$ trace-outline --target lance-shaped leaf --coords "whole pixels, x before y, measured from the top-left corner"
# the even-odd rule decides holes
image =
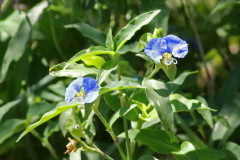
[[[101,68],[101,67],[105,62],[105,61],[102,57],[98,56],[91,56],[87,57],[81,60],[87,65],[90,66],[94,66],[99,69]]]
[[[119,109],[112,117],[109,122],[109,124],[112,128],[112,126],[116,121],[117,119],[126,115],[136,107],[138,106],[136,104],[132,104],[132,105],[125,107]]]
[[[137,31],[143,26],[149,23],[161,10],[156,10],[148,12],[142,14],[138,16],[132,20],[123,28],[118,32],[114,39],[116,46],[116,51],[117,51],[129,40],[133,37],[136,31]]]
[[[100,46],[93,46],[89,48],[81,51],[74,55],[68,62],[68,64],[76,62],[81,60],[87,57],[97,55],[104,54],[108,54],[113,55],[116,53],[114,52],[109,50],[108,48]]]
[[[179,146],[178,143],[174,142],[171,141],[171,139],[166,132],[162,130],[152,129],[143,129],[136,135],[135,140],[136,140],[141,143],[146,145],[154,151],[160,153],[166,154],[170,154],[173,151],[177,151],[179,150]]]
[[[79,31],[83,36],[91,39],[100,45],[104,45],[104,43],[106,39],[106,35],[100,30],[93,27],[89,25],[84,23],[79,23],[81,24],[70,24],[63,27],[68,28],[73,28]]]
[[[68,66],[68,68],[64,69],[64,67],[68,64],[65,62],[58,64],[54,66],[49,69],[50,75],[54,76],[63,77],[71,77],[73,78],[78,77],[82,77],[88,75],[96,75],[97,73],[97,69],[95,68],[90,68],[83,65],[85,64],[81,64],[73,63]]]
[[[100,89],[100,95],[101,95],[108,92],[118,90],[124,89],[135,88],[145,88],[145,87],[139,84],[125,81],[120,81],[116,82],[111,82],[105,86]]]
[[[107,33],[107,38],[105,43],[106,47],[110,49],[110,50],[114,50],[114,42],[112,34],[112,31],[110,27],[108,34]]]
[[[34,123],[29,126],[28,127],[19,137],[17,140],[17,142],[24,136],[31,131],[40,125],[55,117],[61,113],[69,109],[77,106],[78,104],[79,106],[79,102],[69,102],[71,103],[64,102],[60,102],[56,107],[56,108],[46,113],[42,116],[40,120],[35,123]]]
[[[177,90],[179,86],[181,86],[189,75],[196,74],[197,72],[198,71],[193,71],[191,72],[185,72],[180,75],[174,80],[167,83],[167,86],[170,91],[173,92]]]
[[[118,63],[115,61],[111,60],[107,62],[100,68],[100,69],[98,73],[97,78],[99,85],[101,85],[101,83],[105,81],[112,71],[116,70],[118,66]]]
[[[199,101],[195,99],[188,99],[183,96],[179,94],[171,94],[170,97],[170,101],[172,105],[173,111],[176,112],[184,111],[197,110],[206,110],[217,111],[215,110],[210,108],[204,104]]]
[[[32,25],[35,25],[42,12],[47,6],[47,2],[45,1],[44,1],[35,6],[33,9],[31,9],[27,15],[28,15],[29,21],[27,18],[24,20],[23,20],[18,29],[15,35],[9,42],[8,47],[4,56],[2,63],[1,70],[0,83],[4,80],[8,72],[8,70],[10,66],[13,61],[17,61],[24,55],[27,44],[31,36],[32,29]],[[28,23],[30,22],[31,24]]]
[[[147,89],[146,90],[146,94],[147,98],[150,103],[156,110],[160,119],[162,124],[166,131],[172,135],[173,131],[174,122],[173,119],[173,113],[171,105],[169,99],[169,92],[166,87],[166,84],[163,82],[154,80],[144,79],[143,84]],[[155,89],[157,90],[154,90]]]
[[[7,103],[1,107],[0,108],[0,123],[2,119],[5,114],[12,108],[21,102],[21,99],[18,99]]]

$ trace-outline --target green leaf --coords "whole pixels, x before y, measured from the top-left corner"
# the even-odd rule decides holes
[[[116,70],[118,66],[118,63],[115,61],[111,60],[107,62],[106,62],[100,69],[99,71],[96,79],[97,79],[99,85],[100,85],[105,81],[112,71]]]
[[[149,23],[160,11],[161,10],[156,10],[148,12],[142,14],[138,16],[132,20],[123,28],[118,32],[114,39],[114,40],[116,44],[116,51],[117,51],[129,40],[130,40],[135,33],[137,31],[143,26]]]
[[[7,103],[1,107],[0,108],[0,123],[2,119],[5,114],[12,108],[21,102],[21,99],[17,99],[19,100],[15,100]]]
[[[81,148],[78,148],[77,151],[73,152],[72,151],[69,155],[70,160],[81,160]]]
[[[177,143],[176,142],[172,142],[171,139],[166,132],[162,130],[152,129],[142,129],[137,135],[134,139],[141,143],[148,146],[150,148],[155,152],[166,154],[170,154],[171,152],[179,150],[179,147]]]
[[[100,95],[101,95],[108,92],[118,90],[133,88],[145,88],[145,87],[139,84],[125,81],[120,81],[116,82],[111,82],[109,83],[105,86],[100,89]]]
[[[171,135],[173,132],[174,123],[173,118],[173,113],[171,105],[169,99],[169,94],[165,84],[164,83],[159,81],[153,80],[144,79],[143,84],[147,89],[146,90],[146,94],[147,98],[152,106],[155,108],[162,123],[162,124],[166,131],[170,132]],[[157,92],[153,89],[157,89],[158,90]]]
[[[193,155],[192,157],[186,153],[193,151],[194,151],[196,150],[194,146],[194,145],[187,141],[185,141],[181,144],[180,149],[180,150],[176,152],[172,152],[172,153],[177,160],[192,160]]]
[[[185,72],[183,73],[175,79],[174,80],[167,83],[167,86],[170,91],[173,92],[177,90],[179,86],[181,86],[189,75],[196,74],[197,72],[198,71],[195,71],[191,72]]]
[[[81,64],[73,63],[69,65],[65,62],[64,62],[62,63],[61,63],[52,67],[49,69],[50,75],[54,76],[63,77],[69,77],[74,78],[79,77],[83,77],[87,75],[96,75],[97,73],[97,69],[95,68],[91,68],[87,67],[83,64]],[[68,65],[68,67],[65,69],[63,68]]]
[[[19,137],[17,140],[17,142],[24,136],[29,132],[37,127],[42,124],[53,118],[63,112],[71,108],[78,106],[80,104],[77,102],[69,102],[71,103],[64,102],[60,102],[56,107],[56,108],[46,113],[42,116],[40,120],[35,123],[34,123],[29,126],[28,127]]]
[[[224,117],[230,126],[230,128],[226,126],[219,120],[215,123],[212,135],[212,140],[215,141],[220,140],[220,145],[224,144],[234,131],[240,124],[239,118],[240,112],[240,100],[236,97],[237,98],[233,101],[231,101],[227,104],[223,106],[219,113],[220,116]]]
[[[215,110],[214,110],[206,106],[206,105],[195,99],[188,99],[183,96],[179,94],[171,94],[170,97],[170,101],[172,105],[173,109],[174,112],[187,111],[198,109],[199,110],[206,110],[217,111]]]
[[[18,28],[25,16],[22,12],[22,14],[18,13],[20,12],[16,10],[12,12],[11,15],[10,15],[3,20],[0,21],[0,26],[1,38],[0,38],[3,42],[4,41],[11,36],[11,37],[15,35],[18,29]],[[4,33],[6,34],[3,34]],[[6,36],[3,36],[4,35]]]
[[[66,136],[67,132],[69,131],[72,136],[75,137],[82,136],[82,132],[80,124],[81,124],[78,116],[76,113],[76,112],[77,111],[72,108],[68,110],[60,114],[62,115],[59,116],[59,120],[60,128],[63,134],[63,136]]]
[[[82,59],[85,64],[91,66],[93,65],[94,66],[99,69],[101,68],[101,67],[105,62],[105,61],[102,57],[98,56],[90,56],[88,57],[87,57],[83,59]]]
[[[140,131],[139,129],[132,129],[128,130],[129,139],[132,141],[134,141],[135,138]],[[117,136],[117,137],[122,138],[126,138],[126,136],[125,132],[122,132],[122,133]]]
[[[220,151],[221,150],[216,150],[209,148],[204,149],[200,149],[196,150],[194,146],[189,142],[188,141],[184,141],[181,145],[181,147],[180,151],[176,152],[172,152],[176,160],[195,160],[193,159],[202,160],[219,160],[225,157],[225,156],[224,152]]]
[[[155,65],[160,65],[160,66],[163,70],[165,74],[166,74],[169,79],[169,80],[173,81],[174,80],[176,75],[177,69],[176,65],[173,63],[169,65],[166,65],[161,62],[161,63]]]
[[[113,51],[114,49],[114,42],[112,34],[112,31],[110,27],[108,34],[107,33],[107,38],[105,44],[108,49]]]
[[[207,110],[203,109],[205,110],[199,109],[197,109],[197,112],[202,115],[202,116],[211,128],[213,128],[213,124],[212,115],[210,110]],[[206,101],[203,97],[198,96],[197,99],[199,101],[205,105],[205,106],[209,106],[208,105]]]
[[[147,33],[143,34],[140,38],[138,45],[138,50],[139,52],[142,51],[147,44],[153,37],[152,33]]]
[[[205,149],[200,149],[195,151],[196,155],[197,155],[197,159],[202,160],[220,160],[225,157],[224,151],[223,153],[222,151],[209,148]]]
[[[131,111],[135,109],[137,106],[136,104],[132,104],[132,105],[125,107],[119,109],[112,117],[109,122],[109,124],[112,128],[112,126],[116,121],[117,119],[126,115]]]
[[[210,16],[211,16],[227,7],[231,6],[232,5],[239,5],[240,3],[240,1],[238,0],[222,0],[220,1],[219,1],[215,8],[211,11]]]
[[[42,12],[47,6],[47,2],[45,1],[44,1],[35,6],[34,8],[29,11],[28,16],[29,19],[31,23],[31,25],[30,25],[28,20],[27,19],[23,20],[21,24],[18,29],[17,33],[15,35],[10,41],[2,62],[1,70],[0,83],[2,83],[6,76],[8,72],[8,68],[9,69],[12,62],[17,61],[24,55],[26,47],[32,31],[32,25],[34,25],[36,23]]]
[[[63,27],[68,28],[74,28],[80,32],[81,32],[81,34],[85,37],[89,38],[96,42],[96,43],[100,45],[104,45],[104,43],[106,40],[106,36],[101,30],[94,28],[93,27],[89,25],[84,23],[79,23],[81,24],[74,24],[66,25]]]
[[[109,51],[106,47],[98,46],[91,46],[90,48],[83,50],[74,55],[68,62],[69,63],[73,63],[83,59],[87,57],[96,55],[105,54],[113,55],[116,53],[112,51]]]
[[[153,37],[153,38],[162,37],[163,37],[163,32],[162,34],[163,30],[162,28],[155,28],[153,34],[152,33]]]
[[[104,99],[108,106],[115,112],[117,112],[121,107],[121,106],[119,98],[119,94],[117,93],[113,94],[115,93],[112,94],[108,93],[104,93],[106,94],[103,94]]]
[[[10,119],[6,121],[5,122],[0,124],[0,131],[1,129],[0,136],[0,144],[1,144],[7,139],[13,135],[13,134],[23,130],[26,125],[26,121],[25,120],[15,119]]]
[[[54,133],[60,131],[60,129],[58,121],[53,121],[52,123],[51,121],[45,129],[43,134],[45,139],[47,139]]]
[[[142,156],[137,160],[160,160],[152,156],[148,155],[144,155]]]
[[[26,120],[30,122],[30,123],[34,122],[40,118],[40,116],[48,111],[53,110],[51,109],[55,108],[56,104],[51,104],[47,102],[43,101],[39,102],[41,103],[35,103],[29,106],[27,113]]]
[[[228,142],[225,147],[225,148],[233,154],[234,154],[234,156],[238,159],[236,160],[240,160],[240,145],[237,144],[232,142]]]

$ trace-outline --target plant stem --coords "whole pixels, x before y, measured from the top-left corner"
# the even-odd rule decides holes
[[[90,139],[91,143],[90,145],[93,147],[90,147],[85,143],[82,141],[80,140],[82,139],[77,139],[77,140],[85,150],[97,153],[101,156],[107,160],[113,160],[113,158],[112,158],[103,152],[93,143],[92,142]],[[87,137],[89,138],[88,135]]]
[[[111,127],[105,119],[100,113],[98,110],[94,110],[96,115],[98,116],[101,121],[104,125],[111,136],[118,149],[121,156],[123,160],[127,160],[126,159],[125,153],[124,153],[122,148],[121,145],[120,145],[117,137],[113,131]]]
[[[155,65],[155,67],[153,71],[148,77],[148,79],[150,79],[159,71],[161,67],[159,65]]]
[[[175,116],[176,121],[187,134],[191,140],[193,144],[194,143],[197,147],[201,148],[205,148],[207,147],[199,137],[191,130],[181,117],[177,114],[173,115]]]
[[[123,119],[124,129],[126,141],[127,156],[127,160],[131,160],[132,159],[131,157],[131,153],[130,142],[128,132],[128,125],[127,120],[124,116]],[[123,94],[121,91],[119,91],[120,99],[121,106],[122,108],[126,106],[126,102]],[[121,72],[120,65],[118,65],[117,72],[118,77],[118,81],[122,80],[121,79]],[[117,56],[116,54],[116,59],[118,62],[119,64],[119,53],[116,52]]]
[[[32,130],[31,132],[36,138],[40,140],[43,144],[49,151],[54,158],[54,159],[58,160],[58,156],[56,154],[54,149],[50,143],[49,143],[48,139],[46,139],[40,136],[38,132],[36,130]]]

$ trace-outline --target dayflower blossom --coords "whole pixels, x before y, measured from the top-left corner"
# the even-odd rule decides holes
[[[87,103],[91,103],[95,100],[96,100],[99,95],[99,88],[98,84],[96,80],[90,77],[79,77],[70,83],[70,84],[66,89],[65,96],[65,100],[66,102],[77,101],[81,103],[82,104]]]
[[[160,62],[160,60],[164,60],[162,61],[167,65],[173,64],[171,63],[177,64],[177,60],[174,58],[172,57],[180,58],[184,58],[188,52],[188,45],[185,41],[174,35],[168,35],[162,38],[153,38],[147,45],[144,50],[145,54],[147,55],[153,60],[157,62]]]

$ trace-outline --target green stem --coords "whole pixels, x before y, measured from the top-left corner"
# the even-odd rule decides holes
[[[201,148],[205,148],[207,147],[204,143],[188,126],[181,117],[177,114],[173,115],[175,116],[176,121],[187,134],[191,140],[193,144],[194,143],[197,147]]]
[[[160,69],[161,68],[160,65],[156,65],[155,63],[155,67],[153,71],[148,77],[148,79],[151,79]]]
[[[50,143],[49,143],[48,139],[42,138],[38,133],[36,130],[32,130],[31,132],[36,138],[40,140],[43,144],[49,151],[54,158],[54,159],[58,160],[58,156],[56,154],[54,149]]]
[[[93,143],[93,142],[86,133],[87,132],[83,132],[83,135],[86,140],[86,141],[91,147],[95,148],[95,149],[99,155],[108,160],[113,160],[111,157],[106,154],[100,149],[94,144],[96,143]]]
[[[120,145],[117,137],[113,131],[111,127],[105,119],[100,113],[99,111],[95,109],[95,111],[94,109],[95,113],[104,125],[111,136],[118,149],[121,156],[123,160],[127,160],[126,159],[125,153],[124,153],[122,148],[121,145]]]
[[[128,133],[128,125],[127,120],[124,116],[123,119],[124,129],[126,141],[127,156],[127,160],[131,160],[132,159],[131,154],[130,141]],[[120,99],[121,107],[125,107],[126,106],[126,102],[123,94],[122,91],[119,91]],[[118,81],[122,80],[121,79],[121,72],[120,65],[118,65],[117,72],[118,77]],[[119,64],[119,54],[120,53],[116,52],[116,57],[115,57]]]

